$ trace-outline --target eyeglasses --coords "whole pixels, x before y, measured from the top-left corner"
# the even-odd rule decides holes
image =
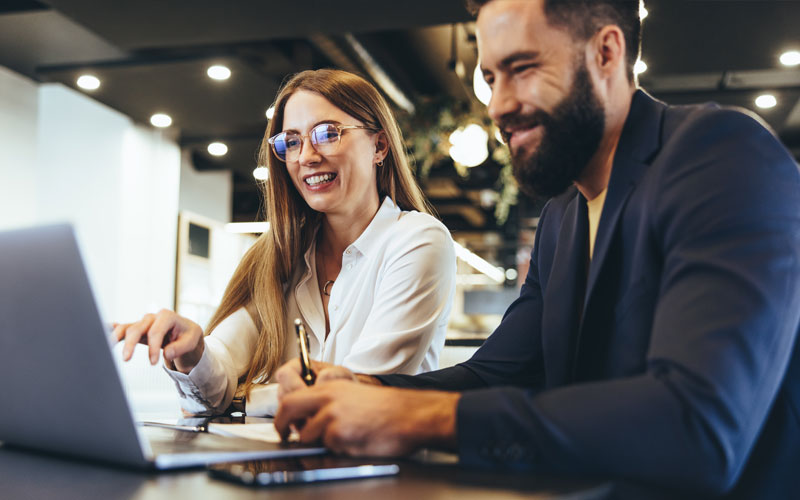
[[[341,140],[342,131],[350,129],[363,129],[375,131],[372,127],[325,123],[316,126],[310,130],[308,135],[302,135],[296,132],[281,132],[268,139],[274,153],[282,162],[294,162],[298,160],[306,137],[310,138],[311,145],[319,154],[332,154],[337,150]]]

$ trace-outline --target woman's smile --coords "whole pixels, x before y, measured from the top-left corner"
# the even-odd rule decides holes
[[[339,174],[331,172],[323,172],[321,173],[315,173],[304,177],[303,181],[305,188],[316,192],[332,187]]]

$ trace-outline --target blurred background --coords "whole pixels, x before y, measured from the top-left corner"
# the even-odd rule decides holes
[[[0,0],[0,229],[68,220],[75,226],[102,313],[109,320],[128,321],[162,307],[173,308],[203,324],[208,320],[238,260],[264,226],[246,227],[234,223],[262,222],[260,183],[269,182],[256,159],[275,95],[284,78],[301,70],[334,67],[360,73],[374,83],[396,109],[420,184],[458,244],[458,292],[442,363],[451,364],[466,358],[496,325],[524,279],[542,202],[518,194],[510,174],[509,155],[484,110],[489,97],[476,72],[477,54],[474,23],[460,0],[359,0],[283,2],[265,0],[195,1]],[[646,0],[644,10],[643,52],[637,68],[641,85],[653,95],[673,104],[709,101],[746,108],[762,116],[797,158],[800,150],[800,1],[708,1]],[[136,363],[121,368],[142,412],[174,405],[174,394],[159,369],[150,369],[138,354]]]

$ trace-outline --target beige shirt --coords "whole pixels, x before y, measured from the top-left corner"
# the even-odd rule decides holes
[[[600,219],[607,192],[607,187],[592,200],[587,201],[589,228],[589,257],[591,261],[593,255],[593,251]]]

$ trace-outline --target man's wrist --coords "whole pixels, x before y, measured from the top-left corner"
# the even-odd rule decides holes
[[[445,449],[451,451],[457,451],[457,409],[461,394],[455,393],[439,392],[439,405],[432,417],[432,428],[436,430],[434,439],[434,443],[437,448]]]
[[[376,377],[364,374],[357,373],[353,375],[355,375],[356,379],[359,383],[370,385],[383,386],[384,384]]]
[[[457,450],[457,406],[461,396],[461,393],[433,391],[418,391],[414,390],[414,405],[416,409],[413,416],[409,421],[410,425],[408,431],[413,441],[417,439],[419,448],[433,448],[451,451]]]

